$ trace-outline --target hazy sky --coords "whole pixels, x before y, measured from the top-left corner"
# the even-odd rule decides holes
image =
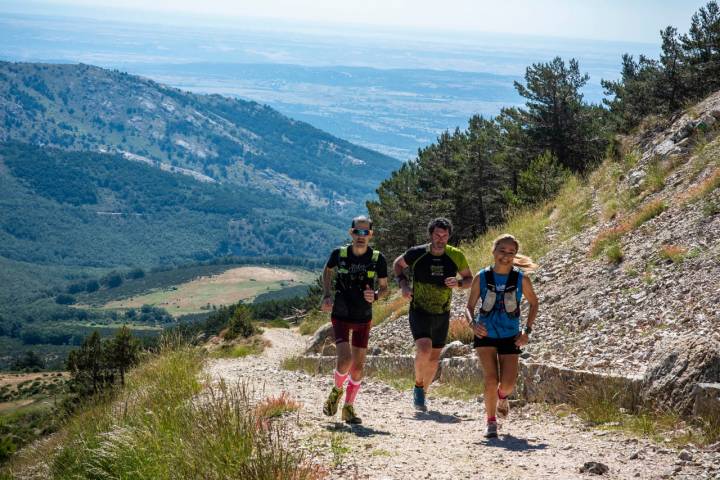
[[[162,21],[164,13],[215,16],[226,21],[232,18],[268,18],[296,23],[363,25],[367,26],[478,32],[500,32],[625,41],[659,42],[659,29],[672,24],[682,32],[687,30],[691,15],[708,2],[692,0],[508,0],[496,1],[474,0],[219,0],[83,0],[38,0],[27,2],[1,0],[0,4],[5,3],[5,12],[13,3],[15,13],[25,5],[52,4],[55,14],[65,6],[106,9],[109,16],[111,8],[144,11],[143,19]],[[39,13],[35,7],[31,13]]]

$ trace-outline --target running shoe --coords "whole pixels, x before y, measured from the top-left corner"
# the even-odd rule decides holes
[[[413,392],[413,405],[416,410],[426,412],[427,410],[424,388],[415,386]]]
[[[323,413],[328,416],[334,416],[337,412],[338,407],[340,399],[343,393],[343,389],[333,386],[324,405],[323,409]]]
[[[349,424],[362,424],[362,419],[356,415],[353,404],[347,404],[343,406],[341,417],[343,421]]]
[[[498,418],[502,419],[506,419],[509,414],[509,402],[507,397],[503,399],[498,399],[496,410],[496,414]]]
[[[497,422],[493,421],[489,421],[486,425],[485,435],[484,433],[485,438],[497,438],[498,436],[497,432],[498,428],[497,426]]]

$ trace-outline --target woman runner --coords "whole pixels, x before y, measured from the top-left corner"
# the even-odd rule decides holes
[[[487,420],[485,438],[497,438],[497,418],[506,418],[509,412],[508,396],[512,393],[517,379],[519,355],[522,346],[527,345],[538,310],[538,300],[529,278],[523,272],[533,270],[538,267],[529,257],[518,254],[520,244],[511,234],[504,234],[494,239],[492,251],[495,264],[482,270],[473,278],[465,315],[475,332],[474,345],[484,376],[485,391],[484,396]],[[530,308],[524,328],[520,327],[520,304],[523,294],[528,301]],[[477,305],[479,310],[474,316]]]

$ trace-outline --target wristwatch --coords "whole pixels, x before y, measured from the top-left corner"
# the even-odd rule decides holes
[[[523,330],[524,333],[528,335],[530,335],[532,333],[532,329],[531,326],[527,325],[526,325]]]

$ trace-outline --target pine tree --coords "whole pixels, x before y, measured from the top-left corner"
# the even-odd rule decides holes
[[[121,385],[125,384],[124,380],[126,371],[137,361],[139,348],[137,340],[133,337],[130,329],[124,324],[116,333],[114,337],[108,345],[108,358],[110,367],[117,370],[120,375]]]
[[[376,191],[379,198],[375,201],[368,201],[366,205],[369,213],[374,223],[375,241],[379,249],[386,253],[387,258],[391,258],[403,252],[406,248],[419,243],[424,239],[424,227],[419,224],[418,213],[421,209],[420,191],[418,185],[421,169],[415,160],[402,165],[400,169],[393,172],[390,178],[383,181]]]
[[[604,145],[592,141],[593,137],[588,137],[587,126],[588,117],[580,90],[589,80],[588,74],[581,74],[577,60],[572,59],[566,64],[559,56],[550,62],[534,64],[525,71],[525,86],[515,81],[515,86],[519,94],[527,99],[526,106],[528,110],[520,110],[524,115],[530,135],[538,148],[550,150],[557,158],[561,164],[574,171],[583,171],[594,161]]]
[[[691,81],[694,97],[701,97],[720,88],[720,7],[716,1],[710,1],[705,7],[701,7],[692,17],[690,29],[688,33],[680,37],[680,41],[689,65],[692,82]]]
[[[661,32],[662,44],[662,52],[660,59],[661,70],[662,74],[658,76],[658,81],[655,90],[655,96],[659,99],[659,104],[663,106],[666,113],[670,113],[675,111],[682,107],[682,102],[689,94],[686,87],[687,70],[684,64],[683,49],[675,27],[669,26]]]
[[[85,392],[94,393],[98,392],[107,380],[107,358],[104,346],[99,333],[95,330],[92,334],[85,338],[81,346],[78,350],[71,351],[68,357],[67,364],[69,370],[75,383]]]

